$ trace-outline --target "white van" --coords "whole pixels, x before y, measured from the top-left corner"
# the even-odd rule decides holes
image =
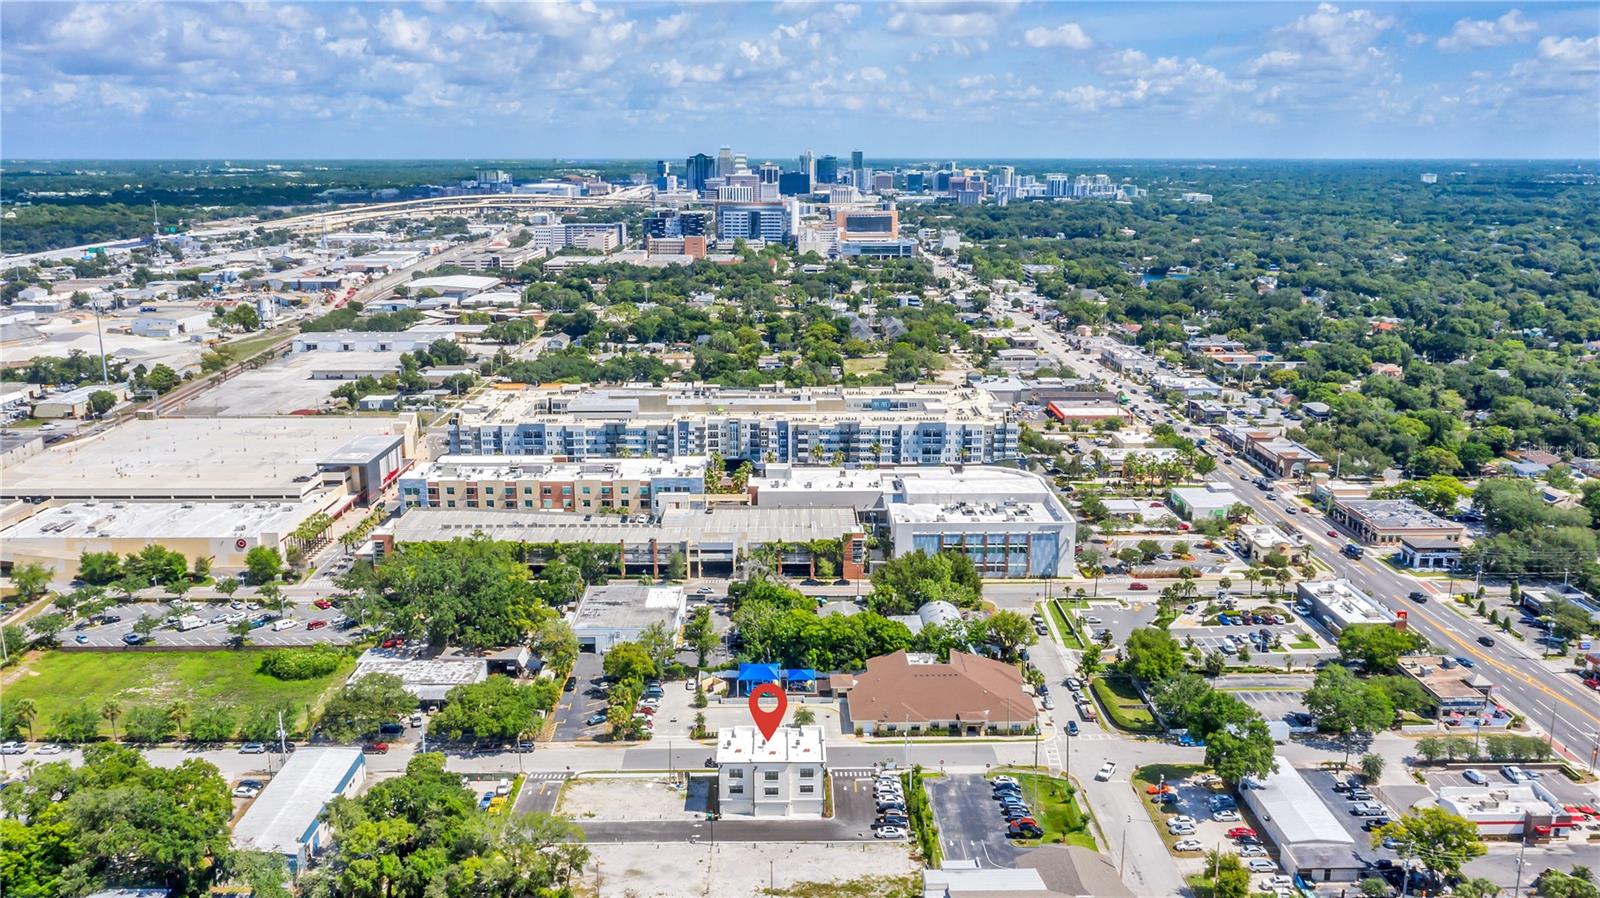
[[[283,631],[297,626],[298,620],[291,618],[281,618],[273,623],[271,628],[275,631]]]

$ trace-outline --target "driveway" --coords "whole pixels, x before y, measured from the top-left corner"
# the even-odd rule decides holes
[[[579,652],[571,674],[578,679],[577,688],[572,692],[562,692],[555,710],[557,722],[553,740],[559,742],[569,742],[584,738],[592,738],[605,729],[605,724],[587,726],[584,721],[592,714],[605,711],[607,706],[605,695],[594,681],[603,676],[603,655],[591,652]]]
[[[589,842],[640,842],[709,841],[718,840],[753,842],[872,841],[875,837],[871,829],[876,807],[872,794],[872,771],[867,768],[847,771],[831,770],[835,817],[831,819],[784,819],[724,818],[718,821],[677,820],[638,822],[615,821],[580,823]]]
[[[1013,867],[1021,851],[1007,841],[1004,831],[1004,822],[1000,815],[988,781],[981,775],[951,775],[924,780],[939,831],[945,857],[952,860],[976,860],[981,867]]]

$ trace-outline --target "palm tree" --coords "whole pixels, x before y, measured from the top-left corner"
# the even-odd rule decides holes
[[[112,730],[112,740],[117,741],[116,726],[116,721],[122,712],[122,708],[119,702],[115,699],[107,699],[102,705],[100,711],[101,717],[110,723]]]
[[[1287,584],[1291,579],[1291,575],[1287,569],[1283,568],[1279,568],[1273,574],[1273,578],[1279,588],[1280,595],[1285,594]]]
[[[815,713],[810,708],[803,705],[798,708],[793,716],[792,721],[793,726],[797,728],[811,725],[815,723]]]
[[[27,729],[29,741],[33,741],[33,724],[37,716],[37,709],[35,701],[26,697],[14,703],[12,713],[15,720]]]
[[[1249,567],[1243,575],[1245,579],[1250,585],[1250,595],[1253,596],[1254,587],[1256,583],[1262,579],[1260,571],[1254,567]]]
[[[187,701],[179,699],[169,704],[166,710],[166,716],[176,729],[182,731],[184,723],[191,717],[191,709]]]

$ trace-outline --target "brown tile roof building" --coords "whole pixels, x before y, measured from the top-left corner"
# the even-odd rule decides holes
[[[1014,666],[967,653],[951,652],[949,663],[933,663],[928,656],[912,656],[903,651],[867,660],[867,670],[857,676],[845,702],[851,724],[870,732],[900,732],[906,729],[954,728],[966,734],[978,735],[987,727],[1020,732],[1035,721],[1038,712],[1031,696],[1025,691],[1020,671]]]

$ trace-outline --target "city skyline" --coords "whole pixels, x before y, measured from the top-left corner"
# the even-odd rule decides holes
[[[138,158],[662,158],[677,160],[728,142],[757,161],[865,149],[869,158],[1148,159],[1263,158],[1593,158],[1600,119],[1592,102],[1600,78],[1600,34],[1593,7],[1579,4],[1070,4],[954,3],[584,4],[8,4],[2,21],[7,158],[106,158],[108,146]]]

